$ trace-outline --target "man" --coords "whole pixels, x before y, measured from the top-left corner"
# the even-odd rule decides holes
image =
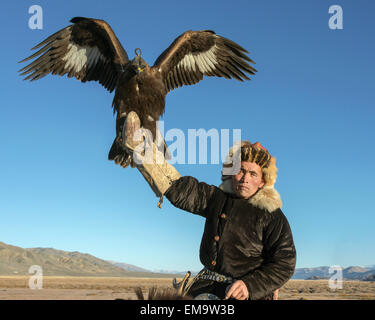
[[[277,172],[276,161],[259,143],[253,144],[244,140],[237,149],[232,148],[228,156],[233,159],[237,153],[240,157],[240,172],[230,172],[230,167],[234,168],[234,162],[224,164],[222,178],[223,182],[219,188],[199,181],[192,177],[181,177],[174,167],[161,158],[154,143],[152,148],[155,152],[150,159],[139,161],[143,156],[136,148],[137,143],[132,140],[133,133],[139,129],[139,119],[136,114],[131,112],[126,120],[126,140],[125,145],[128,150],[135,151],[133,155],[139,164],[137,166],[157,195],[162,198],[164,194],[175,207],[200,215],[206,219],[205,227],[200,248],[200,260],[205,267],[198,275],[187,293],[194,296],[204,293],[211,293],[222,299],[231,298],[241,300],[272,299],[274,292],[289,280],[294,271],[296,260],[296,253],[292,235],[288,222],[281,210],[281,199],[274,187]]]

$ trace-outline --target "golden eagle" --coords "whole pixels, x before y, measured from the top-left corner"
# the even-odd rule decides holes
[[[130,164],[134,165],[132,158],[123,147],[123,127],[126,116],[130,111],[135,111],[139,116],[143,127],[150,130],[155,140],[156,134],[156,122],[164,112],[165,106],[165,98],[168,92],[184,85],[193,85],[202,80],[204,75],[222,77],[229,79],[233,78],[242,81],[250,78],[244,73],[253,74],[257,71],[245,61],[255,63],[245,53],[249,53],[238,44],[209,30],[197,31],[187,31],[174,40],[172,44],[159,56],[151,68],[142,58],[140,49],[135,49],[136,57],[130,61],[127,54],[110,26],[104,20],[80,17],[75,17],[69,21],[73,23],[50,36],[32,49],[40,49],[20,63],[35,58],[33,62],[20,70],[21,75],[27,75],[25,79],[36,80],[50,74],[73,77],[83,82],[90,81],[97,81],[111,92],[116,89],[112,105],[117,114],[116,125],[116,136],[108,156],[108,160],[114,160],[116,164],[126,167]]]

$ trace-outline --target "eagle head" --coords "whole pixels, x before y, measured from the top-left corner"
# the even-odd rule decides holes
[[[136,50],[135,48],[136,57],[132,60],[131,64],[134,70],[137,74],[141,73],[148,65],[146,61],[141,57],[141,51],[138,47]]]

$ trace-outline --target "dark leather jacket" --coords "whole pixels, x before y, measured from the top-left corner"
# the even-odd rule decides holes
[[[279,208],[271,212],[255,206],[245,199],[240,199],[233,195],[229,194],[214,186],[198,181],[192,177],[182,177],[178,180],[173,182],[172,186],[168,189],[165,195],[174,206],[206,218],[205,228],[200,247],[200,260],[205,267],[211,270],[233,278],[243,280],[249,290],[249,299],[261,299],[269,295],[288,281],[293,274],[296,262],[296,252],[290,227],[286,218]]]

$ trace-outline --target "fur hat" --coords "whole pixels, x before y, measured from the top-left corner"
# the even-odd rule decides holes
[[[267,149],[266,149],[258,142],[253,144],[249,141],[241,141],[240,143],[236,143],[229,151],[228,155],[225,162],[223,164],[222,181],[229,179],[234,174],[225,174],[226,169],[233,168],[233,164],[238,156],[237,160],[242,159],[239,161],[253,162],[259,165],[262,170],[263,178],[264,182],[265,182],[264,186],[274,186],[276,181],[277,175],[276,159],[270,155]]]
[[[236,173],[233,163],[240,159],[239,163],[242,161],[253,162],[257,164],[261,167],[264,182],[264,186],[257,191],[254,195],[250,197],[248,201],[255,206],[270,212],[282,207],[282,203],[281,198],[278,192],[273,188],[276,181],[277,175],[276,159],[270,155],[270,153],[258,142],[253,144],[249,141],[241,141],[240,143],[236,143],[230,150],[225,162],[223,163],[222,180],[220,187],[223,191],[234,194],[232,183],[232,175]],[[233,167],[233,173],[228,174],[229,173]]]

